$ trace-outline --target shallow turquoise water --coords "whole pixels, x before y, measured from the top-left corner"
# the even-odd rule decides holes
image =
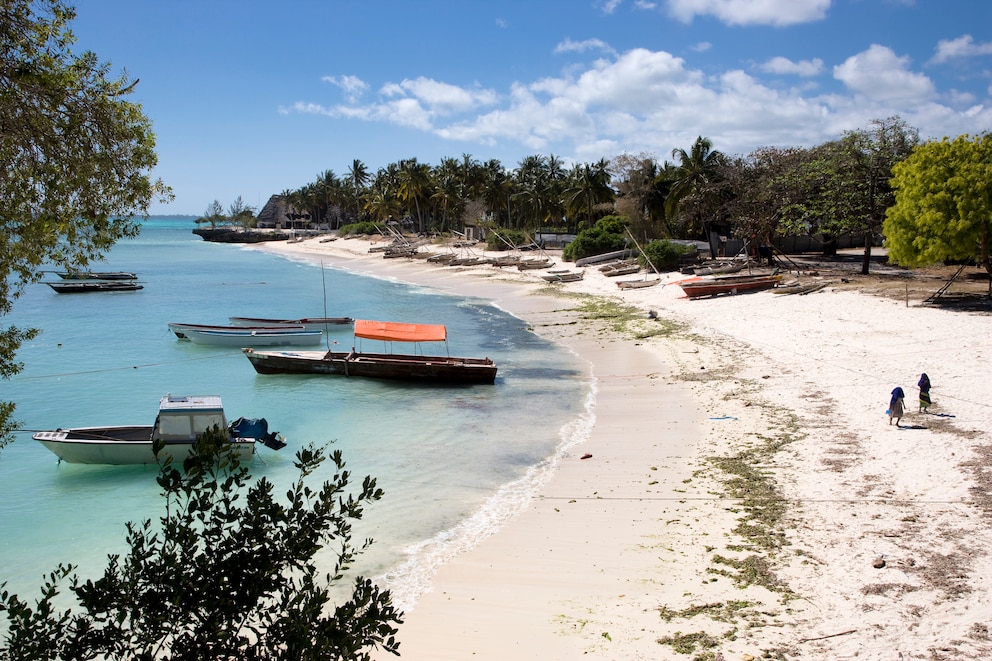
[[[24,430],[0,455],[0,580],[23,597],[32,596],[42,577],[60,562],[79,563],[81,576],[89,578],[102,571],[108,554],[124,551],[124,522],[158,518],[164,512],[153,467],[112,467],[59,464],[56,457],[30,438],[30,430],[102,424],[151,424],[162,394],[213,394],[222,396],[229,417],[264,417],[288,439],[289,447],[277,453],[261,447],[252,471],[273,481],[281,494],[294,477],[293,450],[309,442],[340,448],[354,476],[374,475],[386,498],[368,510],[355,535],[377,539],[358,567],[368,576],[390,572],[401,605],[424,588],[436,563],[492,531],[525,500],[547,474],[549,457],[586,433],[585,414],[591,391],[585,366],[571,354],[533,335],[524,323],[487,303],[275,256],[237,246],[205,243],[190,232],[194,225],[188,220],[150,219],[137,239],[117,245],[101,269],[137,271],[146,288],[137,292],[59,295],[43,284],[31,285],[4,323],[41,328],[44,332],[18,352],[26,370],[0,385],[0,398],[18,403],[16,416]],[[495,386],[429,387],[381,381],[298,375],[257,375],[239,350],[209,348],[175,340],[166,327],[169,322],[224,324],[229,316],[299,317],[324,315],[447,324],[451,355],[490,356],[501,366]],[[348,326],[332,332],[329,341],[353,342]]]

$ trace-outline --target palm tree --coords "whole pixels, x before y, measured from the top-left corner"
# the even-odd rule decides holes
[[[575,217],[580,210],[585,212],[587,222],[590,227],[595,223],[594,210],[597,205],[613,203],[616,197],[616,192],[610,184],[609,162],[604,158],[594,164],[587,164],[577,165],[571,172],[569,184],[564,193],[565,206]]]
[[[356,221],[360,219],[362,207],[361,201],[365,191],[371,180],[371,176],[366,165],[360,159],[354,159],[346,177],[345,182],[350,194],[351,209],[355,214]]]
[[[418,221],[418,231],[425,233],[426,229],[421,207],[421,200],[427,200],[430,196],[429,190],[431,186],[430,166],[418,163],[416,158],[401,161],[399,169],[399,186],[397,193],[400,200],[408,204],[412,202]]]
[[[685,201],[690,200],[694,203],[694,222],[690,230],[704,232],[701,210],[709,189],[716,183],[719,177],[719,166],[726,160],[723,153],[712,149],[712,143],[709,139],[699,136],[688,153],[679,147],[673,150],[672,155],[676,162],[676,177],[672,184],[666,203],[666,212],[672,219],[676,216]]]

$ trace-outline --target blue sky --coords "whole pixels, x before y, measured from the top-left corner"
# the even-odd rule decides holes
[[[237,197],[258,208],[272,195],[307,184],[328,169],[343,177],[355,158],[373,170],[408,157],[434,165],[446,157],[496,158],[512,169],[527,155],[556,155],[568,164],[643,152],[663,161],[702,135],[727,154],[745,154],[760,146],[810,146],[839,137],[846,130],[866,128],[871,119],[899,115],[926,139],[992,130],[992,2],[985,0],[456,0],[283,0],[90,0],[77,5],[76,50],[88,50],[140,80],[133,96],[153,122],[160,162],[154,173],[174,189],[175,202],[153,207],[153,213],[202,214],[214,199],[226,207]]]

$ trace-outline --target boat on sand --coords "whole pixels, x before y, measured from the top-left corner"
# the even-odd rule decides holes
[[[694,281],[685,281],[678,283],[688,298],[694,298],[727,294],[735,294],[765,290],[775,287],[781,279],[781,275],[774,275],[736,277],[732,276],[709,279],[704,278]]]
[[[349,351],[260,351],[245,347],[242,351],[259,374],[315,374],[402,380],[446,384],[493,384],[497,373],[497,365],[490,358],[468,358],[437,355],[433,356],[407,353],[366,353],[353,348]],[[414,343],[447,341],[446,327],[442,325],[415,324],[366,320],[355,320],[354,325],[354,338],[393,342]]]
[[[176,464],[183,462],[189,454],[196,439],[213,426],[226,430],[235,455],[242,461],[249,459],[255,452],[257,442],[277,451],[286,445],[277,433],[270,433],[265,419],[240,419],[228,425],[220,396],[167,396],[162,397],[154,425],[142,426],[107,426],[68,428],[36,432],[32,437],[66,463],[123,465],[132,464],[152,464],[162,462],[169,458]]]

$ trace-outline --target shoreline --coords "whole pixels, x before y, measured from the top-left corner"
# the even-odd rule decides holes
[[[688,658],[674,651],[678,642],[698,653],[779,658],[925,658],[926,650],[953,650],[954,658],[977,658],[992,653],[989,544],[992,507],[981,495],[990,482],[982,467],[992,462],[988,433],[992,349],[985,342],[989,317],[911,305],[828,286],[809,296],[776,296],[769,292],[694,301],[680,299],[674,285],[623,291],[591,268],[583,281],[549,287],[534,274],[483,267],[443,267],[368,253],[368,241],[345,240],[252,247],[285,255],[331,259],[336,267],[488,299],[589,361],[597,390],[589,439],[562,455],[553,475],[526,509],[495,533],[438,570],[432,587],[407,614],[398,634],[402,659],[599,658]],[[588,300],[633,306],[643,314],[619,326],[578,309]],[[889,391],[900,384],[908,396],[903,427],[890,426],[884,413]],[[935,383],[931,415],[916,413],[914,383],[924,370]]]

